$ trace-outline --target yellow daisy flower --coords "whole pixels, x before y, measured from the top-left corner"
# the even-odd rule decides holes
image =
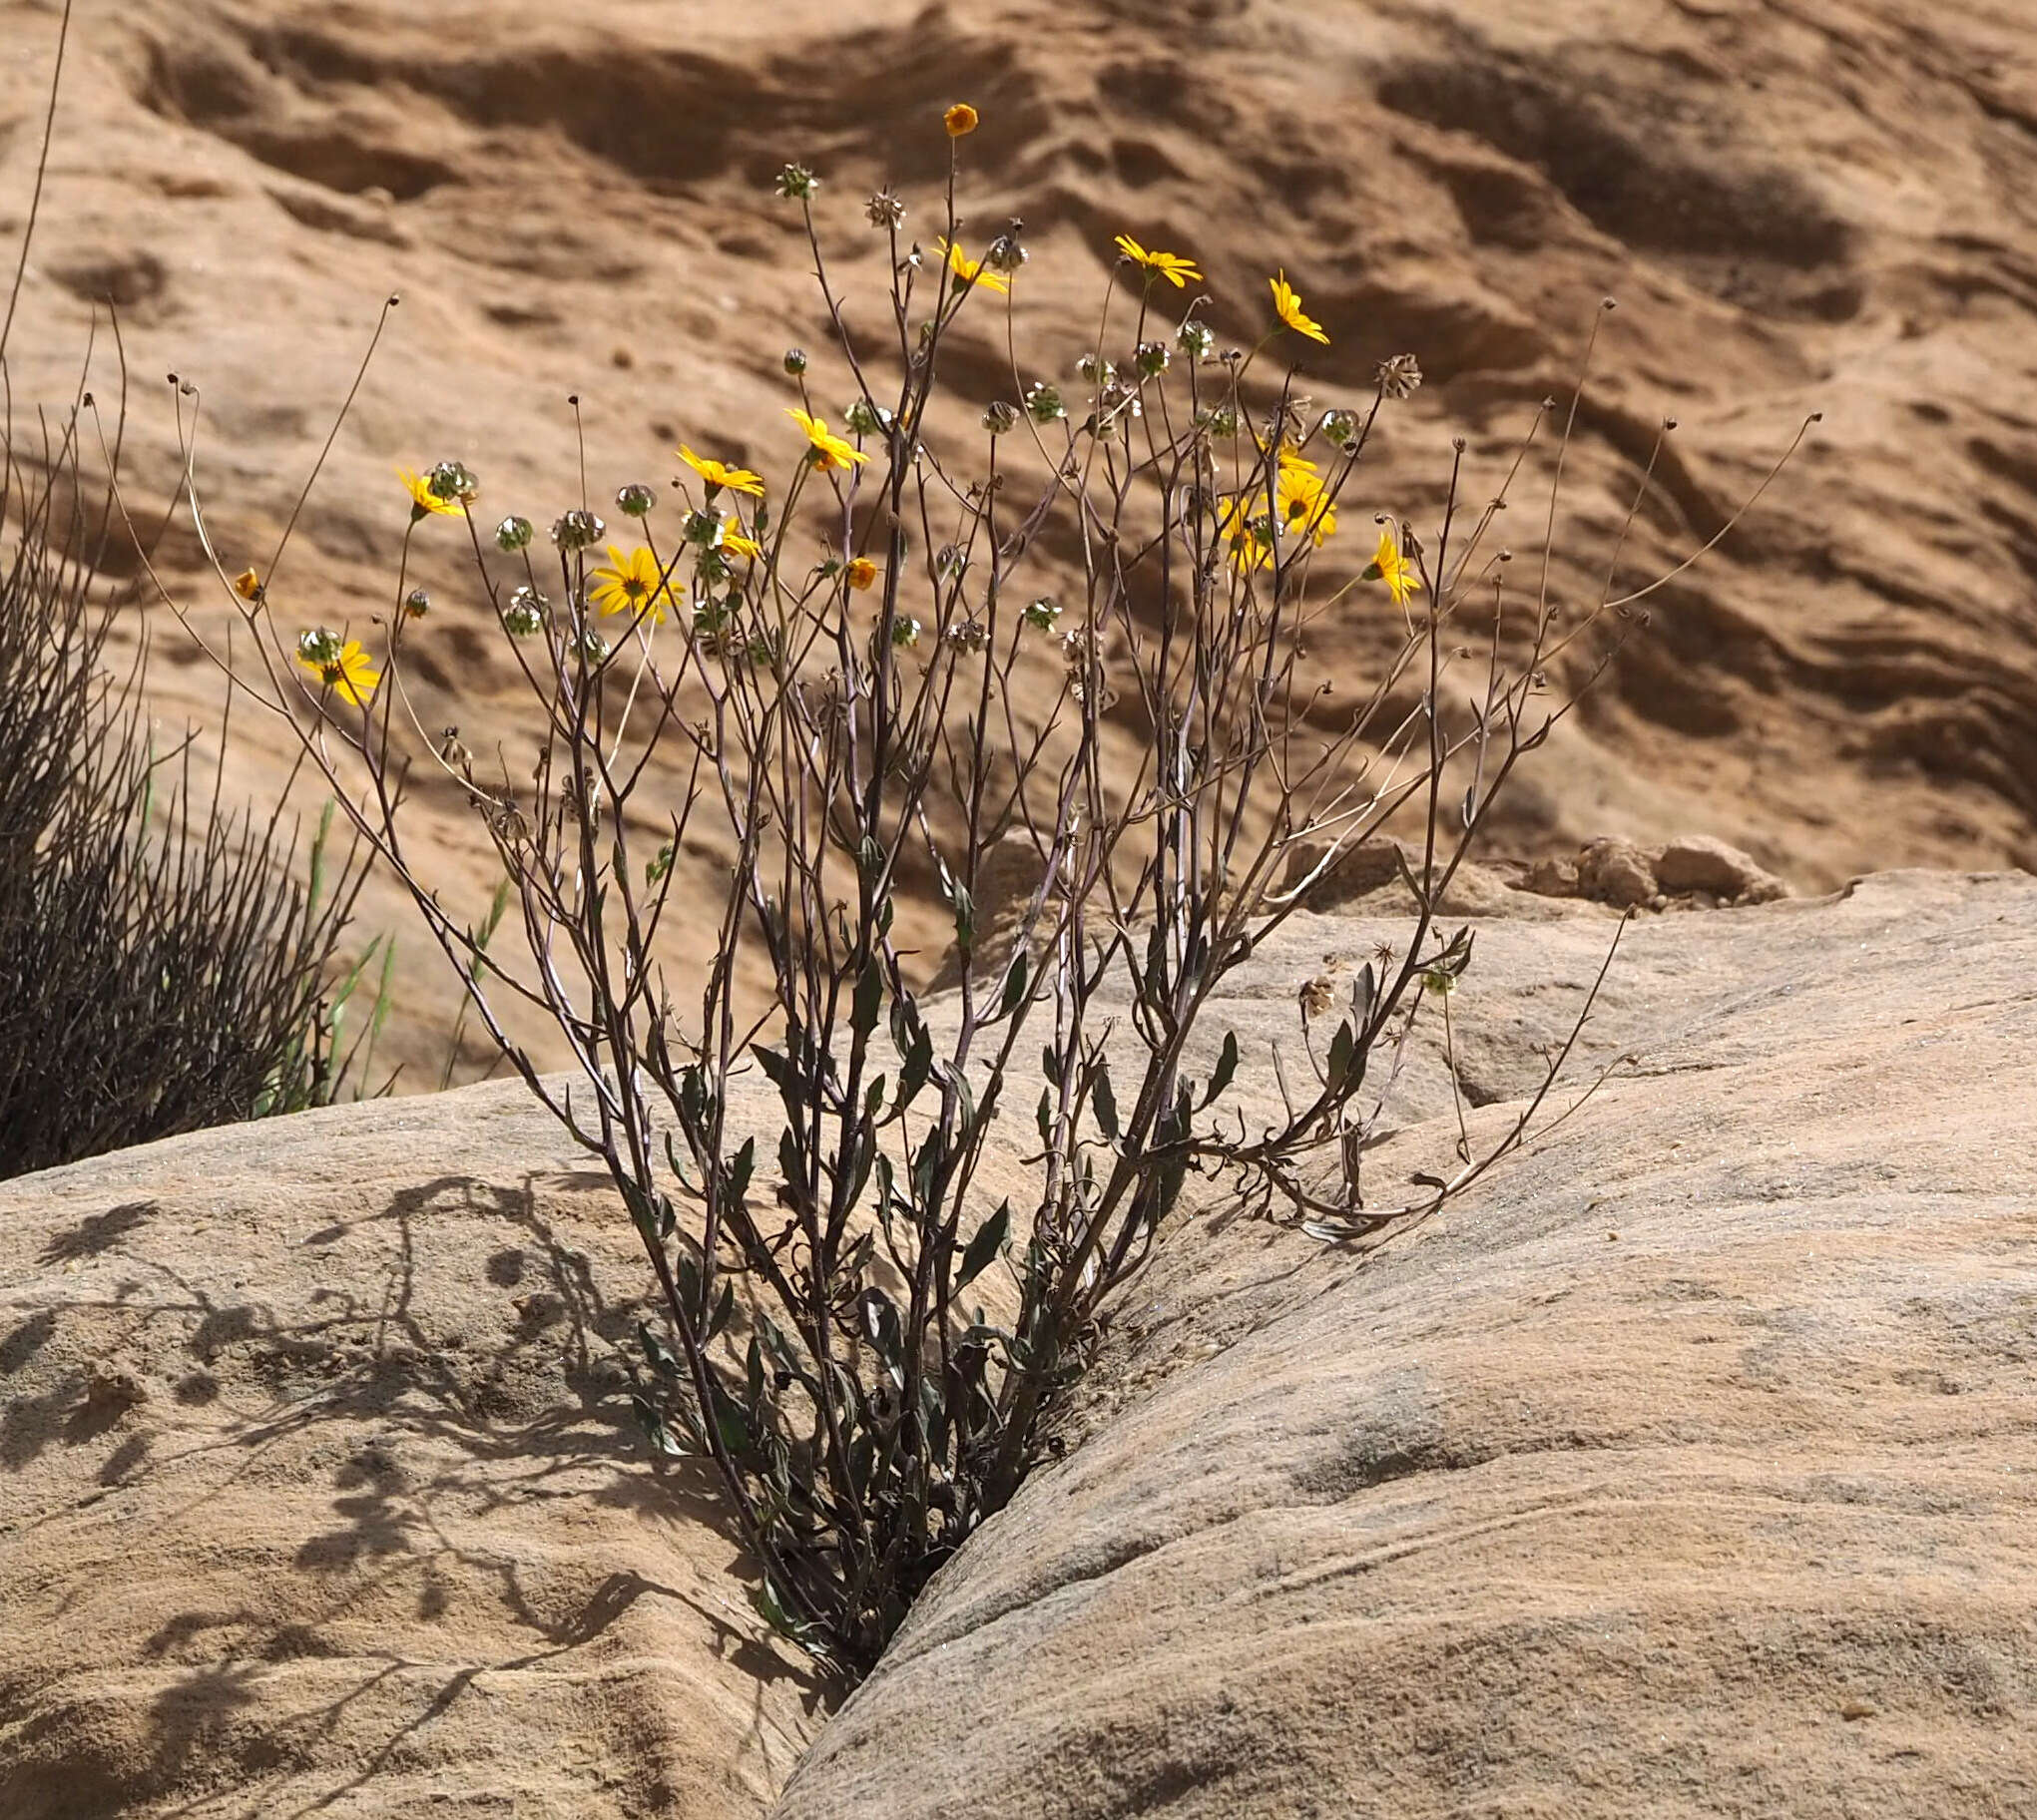
[[[624,613],[639,617],[648,609],[652,625],[661,625],[666,621],[665,606],[676,600],[654,554],[647,548],[637,548],[626,555],[610,544],[610,563],[594,570],[595,584],[589,591],[589,599],[605,616]]]
[[[787,414],[793,417],[805,433],[817,459],[815,464],[822,469],[845,469],[867,462],[868,456],[831,431],[825,422],[797,407],[788,407]]]
[[[846,564],[844,573],[848,587],[860,591],[866,591],[872,587],[878,572],[875,562],[866,556],[856,556]]]
[[[943,117],[945,129],[950,139],[957,139],[975,131],[978,127],[980,118],[976,109],[965,103],[957,103],[947,109]]]
[[[380,674],[373,666],[364,648],[356,641],[348,640],[341,646],[336,655],[322,662],[300,654],[298,662],[342,698],[355,706],[366,707],[380,680]]]
[[[709,488],[726,488],[733,492],[759,497],[764,497],[764,484],[762,476],[750,470],[698,455],[688,446],[682,445],[676,453],[701,479]]]
[[[1220,522],[1220,533],[1230,541],[1233,561],[1242,569],[1261,570],[1273,567],[1275,551],[1261,499],[1237,497],[1226,500],[1226,515]]]
[[[1115,243],[1128,258],[1171,282],[1178,288],[1183,288],[1188,280],[1202,281],[1203,276],[1192,258],[1171,252],[1146,249],[1128,234],[1120,233],[1115,236]]]
[[[1275,484],[1275,506],[1281,525],[1285,531],[1302,530],[1308,535],[1317,549],[1336,531],[1336,509],[1312,463],[1297,460],[1281,462]]]
[[[1399,550],[1391,525],[1382,527],[1374,559],[1363,573],[1363,579],[1384,581],[1394,602],[1405,608],[1420,585],[1418,570]]]
[[[1270,282],[1276,314],[1282,323],[1294,332],[1328,346],[1329,338],[1321,325],[1303,312],[1299,295],[1285,279],[1283,269]]]
[[[457,499],[442,499],[432,493],[425,479],[410,470],[400,468],[396,470],[413,502],[412,519],[417,520],[428,514],[443,515],[459,515],[463,508]]]
[[[981,261],[968,258],[959,245],[939,236],[936,243],[944,250],[948,267],[964,285],[982,287],[1001,294],[1009,292],[1009,282],[1005,275],[984,268]]]
[[[732,524],[724,528],[720,549],[742,556],[749,560],[759,560],[763,555],[762,545]]]

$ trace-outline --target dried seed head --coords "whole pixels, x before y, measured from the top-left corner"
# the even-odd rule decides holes
[[[782,168],[775,181],[776,194],[783,200],[810,200],[818,188],[818,180],[810,169],[798,164],[787,164]]]
[[[306,663],[319,668],[338,663],[342,645],[339,635],[323,627],[313,630],[307,630],[299,636],[297,643],[298,655]]]
[[[494,534],[498,548],[507,553],[513,553],[527,548],[533,540],[534,528],[528,519],[513,515],[501,521]]]
[[[619,490],[616,497],[617,508],[628,517],[642,519],[655,507],[657,495],[649,485],[641,483],[630,483]]]
[[[1177,343],[1190,358],[1200,361],[1210,358],[1214,348],[1214,332],[1205,322],[1193,317],[1181,323],[1176,335]]]
[[[906,218],[906,209],[900,198],[887,186],[870,197],[866,204],[866,217],[873,227],[892,230],[901,227]]]
[[[1139,372],[1148,377],[1157,376],[1167,370],[1171,360],[1171,353],[1165,343],[1155,340],[1139,342],[1135,354],[1135,363]]]
[[[993,435],[1006,434],[1015,427],[1019,414],[1017,408],[1006,401],[999,400],[991,403],[982,414],[982,426]]]
[[[1024,610],[1021,617],[1026,626],[1037,631],[1052,633],[1063,610],[1048,597],[1034,599]]]
[[[1403,400],[1412,394],[1422,383],[1422,376],[1415,355],[1401,352],[1380,363],[1377,369],[1376,380],[1378,388],[1384,396],[1397,400]]]

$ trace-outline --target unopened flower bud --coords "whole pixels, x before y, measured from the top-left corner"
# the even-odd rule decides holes
[[[1024,609],[1021,617],[1025,625],[1034,630],[1049,633],[1053,632],[1062,610],[1051,598],[1042,597],[1034,600]]]
[[[435,464],[425,476],[426,487],[433,497],[444,502],[469,502],[478,496],[478,481],[464,465],[457,461],[447,460]]]
[[[808,357],[804,350],[797,347],[792,347],[785,350],[782,356],[782,368],[787,375],[796,377],[805,374],[808,366]]]
[[[527,548],[533,540],[534,528],[529,520],[520,516],[510,516],[501,521],[495,532],[495,540],[499,548],[506,553],[513,553]]]
[[[606,531],[605,523],[594,512],[581,508],[575,508],[563,514],[554,523],[551,533],[552,541],[561,552],[570,553],[586,549],[601,541]]]
[[[776,194],[783,200],[810,200],[818,188],[818,180],[810,169],[797,164],[787,164],[782,168],[775,181]]]
[[[874,435],[888,428],[892,415],[886,408],[872,404],[859,396],[848,403],[843,413],[847,427],[853,434]]]
[[[1027,410],[1036,422],[1047,423],[1066,417],[1066,406],[1057,388],[1044,382],[1036,381],[1025,389],[1025,404]]]
[[[503,627],[513,638],[526,638],[539,632],[543,625],[545,598],[529,586],[519,586],[513,593],[502,614]]]
[[[1340,409],[1333,409],[1324,413],[1319,426],[1320,432],[1331,445],[1340,449],[1348,447],[1357,432],[1357,419],[1354,413]]]
[[[405,616],[410,619],[421,619],[430,611],[431,598],[427,590],[420,586],[409,591],[403,605]]]

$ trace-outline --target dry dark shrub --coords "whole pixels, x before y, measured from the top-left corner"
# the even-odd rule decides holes
[[[334,979],[337,944],[363,873],[351,850],[329,866],[324,825],[311,843],[309,878],[293,883],[280,806],[265,818],[223,801],[223,761],[201,768],[188,739],[159,750],[144,707],[146,646],[117,672],[107,664],[115,608],[100,575],[113,524],[110,490],[94,496],[81,474],[77,416],[17,443],[11,414],[0,476],[0,1178],[168,1136],[327,1102],[340,1090],[350,1057],[337,1053],[337,1011],[362,975],[360,965]]]

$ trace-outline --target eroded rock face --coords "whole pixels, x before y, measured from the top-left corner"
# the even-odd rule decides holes
[[[2037,234],[2037,65],[2023,0],[1847,0],[1799,9],[1619,0],[1461,0],[1258,11],[1224,1],[924,8],[914,0],[785,0],[757,40],[698,4],[606,9],[482,0],[450,19],[392,0],[135,0],[82,10],[30,285],[8,350],[16,405],[70,400],[95,299],[117,300],[137,392],[127,437],[136,500],[157,501],[179,473],[164,372],[203,388],[200,483],[228,569],[267,559],[388,291],[404,295],[270,597],[286,625],[369,623],[386,608],[405,516],[390,468],[457,456],[481,474],[484,507],[546,520],[581,492],[568,393],[581,398],[592,489],[667,479],[678,439],[783,476],[791,457],[781,349],[805,345],[822,407],[847,397],[797,218],[768,189],[787,158],[822,172],[820,227],[857,328],[882,342],[884,249],[858,204],[886,180],[908,194],[908,236],[931,245],[948,151],[938,114],[965,93],[984,115],[964,149],[968,231],[1023,216],[1034,254],[1012,296],[1021,375],[1067,382],[1126,231],[1201,259],[1221,346],[1259,339],[1270,270],[1281,264],[1328,328],[1301,381],[1319,408],[1364,403],[1379,360],[1415,353],[1428,383],[1385,417],[1322,573],[1355,583],[1372,511],[1435,525],[1454,431],[1466,434],[1464,500],[1497,493],[1543,397],[1567,401],[1596,303],[1615,291],[1571,444],[1550,591],[1568,629],[1605,590],[1632,592],[1717,535],[1707,558],[1642,600],[1594,704],[1527,766],[1502,803],[1501,848],[1548,855],[1616,826],[1646,845],[1704,826],[1808,892],[1887,864],[2001,865],[2037,855],[2037,412],[2024,406]],[[417,713],[483,752],[525,709],[521,681],[444,526],[414,540],[413,573],[442,605],[412,643]],[[25,217],[56,15],[12,5],[0,71],[0,240]],[[1372,585],[1359,585],[1310,631],[1311,671],[1341,708],[1375,688],[1403,624]],[[1000,320],[987,314],[948,343],[955,407],[927,431],[943,461],[972,479],[981,408],[1014,389]],[[487,831],[454,800],[422,800],[418,834],[458,915],[479,917],[497,876]],[[399,950],[405,1078],[436,1080],[458,993],[421,941]],[[168,725],[219,721],[213,678],[160,613],[158,693]],[[1546,435],[1526,464],[1505,523],[1517,587],[1538,589]],[[158,555],[217,635],[237,610],[177,528]],[[933,967],[952,930],[926,876],[900,928]],[[272,784],[292,753],[245,715],[238,776]],[[1826,417],[1749,517],[1725,529],[1810,410]],[[411,926],[384,880],[362,902],[364,930]],[[1113,727],[1115,759],[1132,776],[1143,739],[1128,702]],[[1603,653],[1593,634],[1553,666],[1557,689]],[[709,889],[724,856],[707,843],[679,860]]]
[[[785,1820],[986,1816],[1367,1816],[1723,1814],[1935,1816],[2037,1807],[2037,1589],[2026,1556],[2037,1507],[2030,1245],[2037,1167],[2018,1138],[2037,1115],[2037,881],[1905,874],[1867,879],[1840,899],[1630,924],[1587,1051],[1638,1063],[1426,1228],[1362,1264],[1288,1232],[1216,1218],[1185,1221],[1128,1301],[1069,1459],[1040,1473],[938,1578],[880,1668],[821,1735],[775,1810]],[[1590,977],[1607,927],[1585,913],[1552,922],[1486,924],[1456,1015],[1511,1033],[1486,1062],[1495,1099],[1525,1093],[1557,980]],[[1407,1192],[1410,1173],[1446,1162],[1454,1119],[1406,1130],[1370,1165],[1376,1202]],[[1392,926],[1303,917],[1271,971],[1363,946]],[[1229,1008],[1259,1035],[1273,1029],[1273,993]],[[1473,1113],[1474,1138],[1495,1138],[1514,1109]],[[1446,1112],[1447,1076],[1417,1080],[1414,1098]]]

